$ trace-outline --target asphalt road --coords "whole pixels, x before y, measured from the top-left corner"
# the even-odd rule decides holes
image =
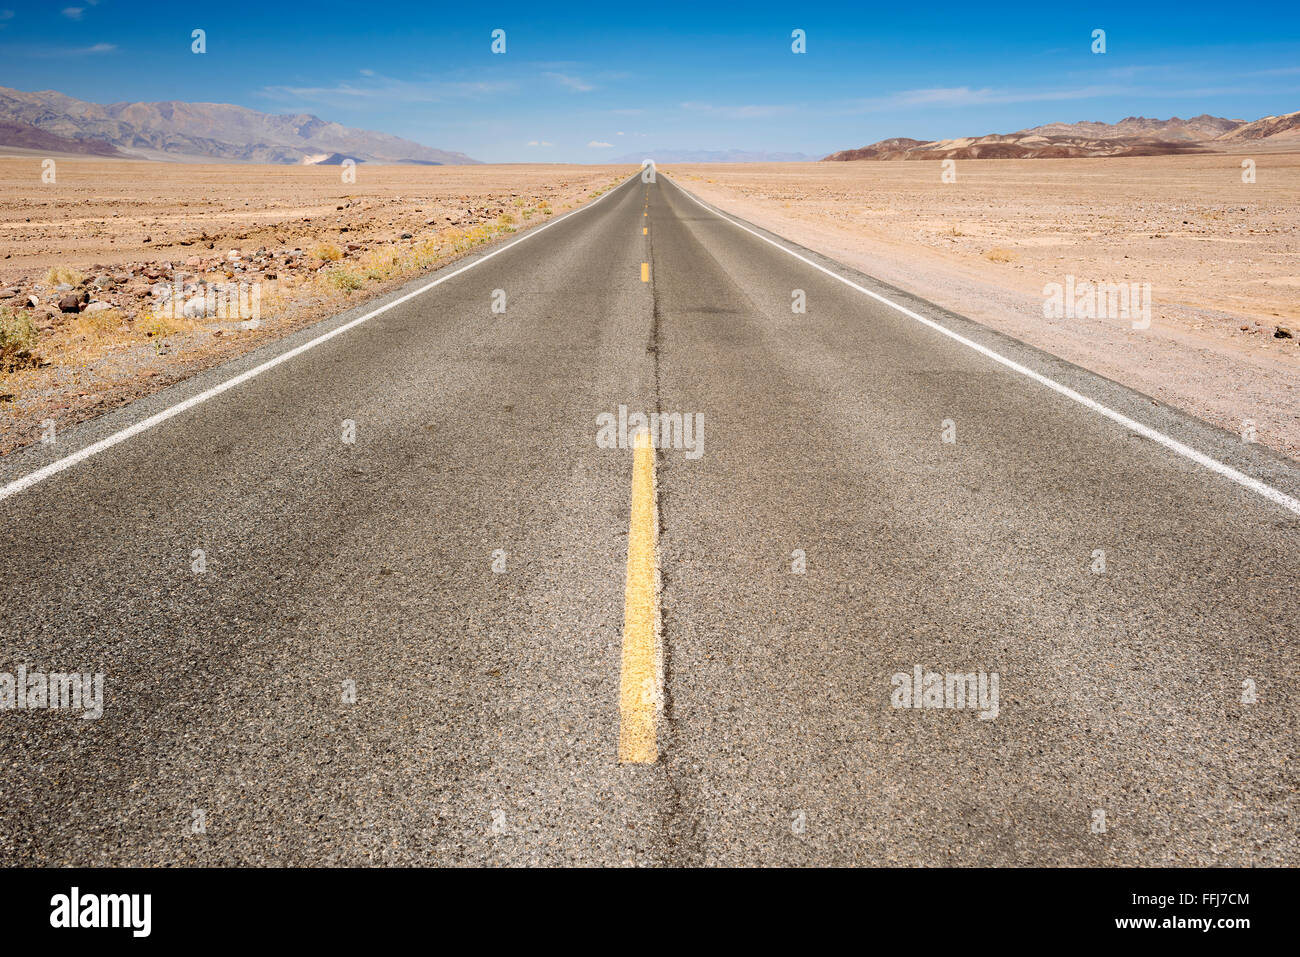
[[[1300,864],[1295,748],[1300,736],[1300,513],[972,348],[978,344],[1287,496],[1300,495],[1300,472],[1279,456],[784,242],[808,262],[710,211],[662,175],[650,186],[637,179],[429,289],[0,501],[0,671],[103,672],[103,717],[36,709],[0,711],[0,864]],[[621,684],[630,632],[629,531],[636,537],[632,448],[600,448],[598,417],[622,407],[701,416],[702,454],[660,447],[652,457],[658,629],[646,632],[663,680],[649,697],[653,760],[620,764]],[[0,485],[18,479],[370,312],[381,300],[0,461]],[[923,671],[998,676],[997,708],[895,708],[896,680]],[[962,342],[815,268],[814,262],[962,337]]]

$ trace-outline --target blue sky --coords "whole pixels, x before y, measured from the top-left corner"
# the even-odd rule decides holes
[[[892,136],[934,138],[1011,131],[1046,122],[1208,113],[1248,119],[1300,109],[1300,4],[1178,3],[1170,4],[863,3],[843,6],[753,3],[722,10],[682,3],[508,4],[315,0],[306,4],[237,0],[164,5],[136,0],[0,1],[0,84],[26,90],[52,89],[95,102],[172,99],[232,103],[275,113],[308,112],[352,126],[380,130],[491,162],[589,162],[662,148],[768,150],[818,155]],[[207,54],[190,53],[193,28],[207,30]],[[506,30],[506,54],[491,54],[491,30]],[[791,30],[806,30],[807,53],[791,53]],[[1091,33],[1106,29],[1107,53],[1091,53]]]

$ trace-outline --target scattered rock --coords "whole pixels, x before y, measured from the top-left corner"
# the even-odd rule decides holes
[[[95,301],[88,304],[83,311],[86,313],[96,313],[110,310],[114,308],[112,304],[104,301]]]
[[[1275,328],[1274,338],[1288,339],[1293,337],[1293,333],[1288,329],[1280,326]]]
[[[64,313],[76,313],[80,311],[81,301],[80,296],[69,294],[63,296],[58,303],[60,311]]]

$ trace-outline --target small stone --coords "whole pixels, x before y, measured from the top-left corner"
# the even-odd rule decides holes
[[[79,296],[69,294],[63,296],[58,303],[60,311],[64,313],[75,313],[80,311],[81,300]]]
[[[1293,337],[1293,333],[1288,329],[1280,326],[1275,328],[1274,338],[1288,339]]]

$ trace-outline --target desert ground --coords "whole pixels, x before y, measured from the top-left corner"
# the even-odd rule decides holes
[[[707,202],[887,282],[1238,433],[1298,458],[1300,449],[1300,152],[1260,151],[1179,156],[1043,160],[958,160],[955,182],[943,182],[940,162],[867,162],[663,166],[665,172]],[[1138,331],[1125,319],[1044,319],[1044,286],[1076,280],[1151,284],[1151,328]],[[1242,159],[1255,159],[1256,182],[1243,183]]]
[[[0,156],[0,453],[37,441],[48,418],[63,427],[151,391],[362,301],[425,271],[580,205],[633,172],[631,167],[570,166],[356,166],[354,182],[344,182],[344,168],[249,165],[204,165],[55,157],[53,182],[43,182],[43,156]],[[243,315],[211,314],[202,291],[237,286],[259,287],[260,317],[254,329]],[[198,308],[176,315],[159,309],[158,291],[188,282]]]

